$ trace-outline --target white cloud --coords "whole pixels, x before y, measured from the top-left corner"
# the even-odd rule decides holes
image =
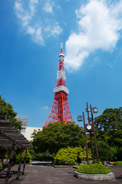
[[[30,5],[31,14],[34,15],[35,11],[35,5],[39,4],[38,3],[38,0],[30,0],[29,7]]]
[[[44,110],[48,110],[50,108],[47,106],[43,106],[43,107]]]
[[[58,35],[62,32],[62,28],[60,27],[58,23],[57,22],[51,32],[52,35]]]
[[[27,26],[27,33],[31,35],[32,36],[32,40],[36,43],[42,44],[43,42],[42,32],[41,27],[36,28],[29,26]]]
[[[48,36],[52,36],[50,35],[56,36],[60,34],[63,30],[62,29],[57,22],[54,24],[53,25],[53,29],[52,26],[46,26],[45,28],[45,32],[48,32]]]
[[[38,3],[38,0],[30,0],[29,3],[29,9],[30,7],[29,11],[25,10],[22,5],[22,2],[16,1],[15,3],[15,7],[14,5],[15,11],[17,16],[21,22],[23,28],[25,32],[26,33],[30,35],[31,35],[32,39],[35,43],[43,44],[43,39],[42,34],[41,27],[36,25],[37,26],[33,25],[32,24],[31,22],[35,14],[35,10]]]
[[[34,34],[35,33],[35,29],[33,27],[29,26],[27,28],[27,33],[30,34]]]
[[[15,9],[18,11],[22,12],[23,10],[21,3],[16,1],[14,7],[15,5]]]
[[[107,51],[112,51],[116,46],[116,44],[120,36],[119,34],[119,30],[122,29],[122,16],[120,16],[121,12],[120,4],[122,7],[122,1],[119,2],[119,6],[117,3],[113,5],[109,6],[107,5],[107,1],[99,0],[90,0],[85,6],[81,6],[77,11],[76,9],[76,16],[78,20],[78,27],[79,33],[73,33],[71,34],[66,42],[66,49],[65,64],[67,69],[70,70],[75,70],[79,69],[79,67],[83,65],[83,63],[90,53],[95,51],[97,49],[101,49]]]
[[[53,13],[53,7],[51,3],[49,2],[51,1],[47,1],[44,5],[43,10],[48,13]]]
[[[29,3],[30,11],[25,10],[22,5],[22,4],[21,0],[19,3],[19,1],[15,1],[15,3],[14,8],[17,16],[20,20],[23,26],[27,26],[29,24],[33,17],[35,12],[36,5],[38,4],[38,0],[30,0]]]
[[[49,0],[42,1],[36,0],[29,0],[27,5],[24,0],[16,0],[15,3],[14,7],[16,15],[18,18],[21,24],[21,27],[24,32],[24,33],[29,34],[33,41],[34,42],[42,45],[43,44],[44,44],[45,39],[51,36],[55,36],[59,35],[62,31],[62,29],[54,16],[53,10],[53,6],[55,5],[53,1],[52,0],[51,4]],[[49,17],[48,14],[49,13],[51,13],[53,17]],[[40,15],[40,16],[37,15],[41,14]],[[41,6],[41,10],[40,8]],[[43,14],[44,12],[44,16]],[[43,10],[45,11],[42,11]],[[47,17],[46,15],[47,14]]]
[[[43,43],[43,40],[41,27],[40,27],[35,31],[34,40],[36,43]]]

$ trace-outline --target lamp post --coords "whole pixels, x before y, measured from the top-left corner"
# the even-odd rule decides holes
[[[88,118],[88,125],[89,123],[89,126],[91,121],[89,120],[92,120],[89,116],[90,111],[91,113],[91,108],[88,107],[88,103],[86,103],[86,110]],[[94,152],[92,138],[92,134],[90,130],[90,136],[91,144],[91,148],[92,154],[93,162],[94,164]]]
[[[90,105],[91,113],[92,122],[94,134],[95,144],[96,153],[97,159],[98,164],[99,162],[99,158],[98,151],[97,142],[95,129],[93,115],[93,113],[98,113],[98,109],[96,107],[92,108],[92,105]]]
[[[88,155],[88,147],[87,140],[86,129],[85,122],[85,118],[84,111],[82,117],[80,114],[77,118],[77,119],[80,123],[82,120],[84,124],[84,128],[85,132],[84,130],[85,135],[85,139],[86,151],[86,158],[87,164],[89,164]]]
[[[93,144],[92,137],[92,133],[93,131],[95,143],[95,147],[97,159],[98,164],[99,162],[98,150],[97,145],[96,134],[95,130],[93,117],[93,113],[97,113],[98,111],[98,110],[95,106],[93,109],[91,104],[89,109],[88,104],[87,102],[86,104],[86,110],[88,118],[88,124],[85,124],[85,116],[83,111],[83,116],[79,115],[77,118],[78,121],[83,121],[84,127],[85,137],[86,153],[86,158],[87,164],[89,164],[88,155],[88,150],[87,137],[86,133],[88,132],[90,133],[91,147],[93,162],[94,164],[94,153]],[[89,114],[89,113],[91,112],[91,118]]]

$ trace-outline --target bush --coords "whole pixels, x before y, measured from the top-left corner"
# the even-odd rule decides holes
[[[60,149],[56,155],[56,157],[54,157],[54,164],[60,165],[64,165],[66,162],[70,164],[74,164],[76,162],[77,158],[77,152],[74,148],[68,147],[69,148],[64,148]]]
[[[30,150],[27,150],[26,161],[26,163],[28,163],[32,161],[32,157],[29,151]],[[15,155],[15,163],[19,163],[20,159],[20,154],[21,153]],[[25,149],[22,155],[22,162],[24,162],[25,154],[26,152]]]
[[[95,174],[106,174],[110,173],[110,170],[105,166],[101,164],[91,164],[89,165],[85,164],[80,166],[78,166],[80,167],[76,170],[80,173]]]
[[[114,166],[122,166],[122,161],[116,161],[114,164]]]
[[[82,160],[86,158],[86,154],[85,147],[83,150],[81,147],[77,147],[73,148],[69,147],[67,148],[63,148],[59,150],[54,158],[54,164],[61,165],[63,165],[67,163],[72,164],[74,164],[76,162],[80,163]],[[91,159],[91,153],[89,149],[89,159]]]

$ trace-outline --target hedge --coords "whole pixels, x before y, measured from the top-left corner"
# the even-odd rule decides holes
[[[84,164],[80,166],[78,166],[80,167],[76,170],[80,173],[95,174],[106,174],[110,173],[110,170],[105,166],[101,164],[94,164],[86,165],[88,164]]]

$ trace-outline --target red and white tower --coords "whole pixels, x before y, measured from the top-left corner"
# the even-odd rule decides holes
[[[69,91],[67,87],[66,86],[66,80],[64,68],[64,55],[62,49],[62,40],[61,43],[61,47],[59,55],[59,63],[57,75],[56,87],[53,91],[55,95],[54,98],[53,104],[49,115],[43,127],[48,125],[49,123],[60,122],[65,122],[65,123],[69,122],[73,122],[73,119],[70,110],[68,101],[68,97]]]

